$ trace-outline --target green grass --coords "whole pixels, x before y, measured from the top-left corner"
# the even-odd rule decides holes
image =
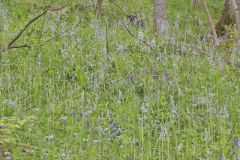
[[[102,17],[99,21],[92,11],[80,11],[77,1],[69,2],[66,12],[59,12],[48,14],[32,25],[26,33],[19,39],[18,44],[27,43],[36,46],[31,49],[20,49],[10,50],[1,56],[0,63],[0,126],[8,127],[0,130],[0,158],[5,159],[7,151],[15,159],[159,159],[217,159],[222,156],[228,159],[235,159],[239,156],[239,147],[233,145],[233,141],[240,136],[239,116],[240,88],[238,68],[225,62],[224,54],[213,48],[206,47],[201,50],[193,51],[187,50],[180,46],[183,42],[206,46],[202,44],[197,44],[199,36],[208,31],[207,20],[203,10],[196,11],[192,10],[192,0],[168,0],[169,36],[173,42],[179,43],[179,47],[164,42],[160,39],[156,39],[152,35],[152,2],[144,1],[129,1],[125,0],[117,3],[128,13],[141,12],[147,24],[143,30],[129,23],[128,28],[136,35],[143,33],[145,40],[150,43],[154,40],[156,44],[152,50],[147,49],[146,45],[133,39],[118,21],[128,23],[122,12],[111,3],[106,2]],[[35,9],[46,4],[60,5],[65,2],[53,1],[47,2],[38,0],[34,3],[30,1],[11,0],[1,4],[0,13],[7,11],[6,17],[0,17],[0,43],[3,47],[31,18],[40,13],[43,9]],[[208,3],[215,22],[221,13],[222,1],[216,0],[212,0]],[[50,38],[69,29],[67,33],[39,47],[43,43]],[[109,53],[106,49],[106,21],[109,25],[107,34]],[[239,58],[237,54],[233,53],[234,63],[238,64]],[[82,1],[82,5],[92,5],[87,1]],[[80,25],[72,29],[76,24]]]

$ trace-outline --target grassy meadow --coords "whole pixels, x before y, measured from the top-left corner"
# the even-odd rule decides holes
[[[189,160],[240,159],[240,126],[239,121],[240,103],[240,74],[239,66],[240,58],[237,50],[227,54],[212,46],[199,40],[202,35],[209,31],[207,18],[202,6],[198,11],[193,9],[192,0],[167,0],[168,32],[168,39],[164,40],[153,35],[153,0],[129,0],[115,1],[128,15],[138,12],[145,24],[142,28],[129,22],[123,12],[115,5],[109,1],[105,1],[104,7],[101,18],[97,18],[91,6],[93,1],[85,0],[79,1],[49,0],[4,0],[0,5],[0,48],[2,48],[15,37],[18,32],[33,18],[42,12],[46,6],[58,7],[68,3],[63,10],[48,13],[32,24],[15,44],[29,44],[33,48],[12,49],[0,55],[0,159],[28,160],[47,159],[51,160],[112,159],[132,159]],[[215,23],[220,16],[223,5],[223,0],[208,0],[209,7]],[[185,46],[190,44],[198,47],[190,49]],[[129,31],[136,37],[132,37]],[[139,40],[143,39],[147,44]]]

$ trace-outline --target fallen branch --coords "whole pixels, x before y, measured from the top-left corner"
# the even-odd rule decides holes
[[[153,50],[152,46],[145,41],[145,40],[138,38],[136,38],[138,37],[134,35],[130,30],[125,23],[122,22],[122,24],[127,32],[131,35],[130,36],[139,41],[143,43],[151,49],[149,50]],[[126,13],[115,1],[111,0],[109,1],[114,4],[117,8],[119,8],[122,13],[127,17],[128,15]]]
[[[152,46],[149,44],[144,40],[136,37],[130,30],[126,25],[127,24],[122,23],[122,24],[129,34],[135,39],[143,43],[151,49],[149,50],[153,50]]]
[[[210,26],[212,34],[213,34],[214,45],[217,46],[219,46],[219,42],[217,34],[215,28],[212,18],[210,14],[206,0],[203,0],[205,11],[208,17],[209,26]]]
[[[14,46],[10,46],[4,49],[0,49],[0,54],[8,50],[12,49],[25,48],[30,48],[32,47],[26,44],[23,45]]]
[[[119,8],[122,13],[127,17],[128,15],[127,14],[123,9],[123,8],[118,5],[114,0],[110,0],[110,2],[114,4],[117,8]]]
[[[44,16],[48,11],[57,11],[61,10],[67,6],[66,5],[62,6],[63,7],[52,9],[54,8],[49,8],[44,11],[40,14],[29,21],[12,40],[7,44],[5,48],[0,49],[0,54],[4,53],[5,52],[10,49],[23,48],[31,48],[31,46],[29,45],[23,44],[25,45],[18,45],[14,46],[15,43],[22,35],[31,25],[32,24],[40,18]]]

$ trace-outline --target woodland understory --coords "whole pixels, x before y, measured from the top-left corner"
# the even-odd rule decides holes
[[[240,141],[239,107],[240,97],[240,48],[239,44],[240,22],[239,0],[156,0],[149,1],[141,0],[91,0],[73,1],[57,0],[37,0],[33,1],[25,0],[0,0],[0,160],[29,159],[55,159],[59,160],[102,159],[177,159],[192,159],[196,160],[215,159],[221,160],[230,159],[240,159]]]

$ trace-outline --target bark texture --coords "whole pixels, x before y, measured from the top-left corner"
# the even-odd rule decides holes
[[[212,22],[212,18],[210,14],[208,6],[206,0],[203,0],[205,11],[208,17],[209,25],[211,29],[213,35],[214,45],[217,46],[219,45],[219,43],[216,31],[214,25],[213,20]]]
[[[103,0],[97,0],[96,8],[96,12],[97,16],[100,16],[102,8]]]
[[[198,9],[200,4],[199,1],[200,0],[194,0],[193,3],[194,10],[195,8],[197,10]]]
[[[167,34],[167,26],[166,9],[166,5],[165,0],[155,0],[154,13],[154,24],[155,22],[154,30],[156,35],[159,36],[163,36],[163,38],[166,38]]]
[[[240,32],[240,19],[239,8],[237,4],[237,1],[240,1],[238,0],[231,0],[231,2],[233,9],[234,16],[236,24],[236,25],[238,32],[239,34]]]
[[[218,36],[224,36],[226,32],[225,27],[226,26],[235,24],[234,10],[233,6],[231,2],[231,0],[225,0],[224,5],[223,12],[222,10],[222,15],[219,21],[216,25],[215,28]],[[236,0],[236,3],[239,11],[240,5],[240,0]]]

